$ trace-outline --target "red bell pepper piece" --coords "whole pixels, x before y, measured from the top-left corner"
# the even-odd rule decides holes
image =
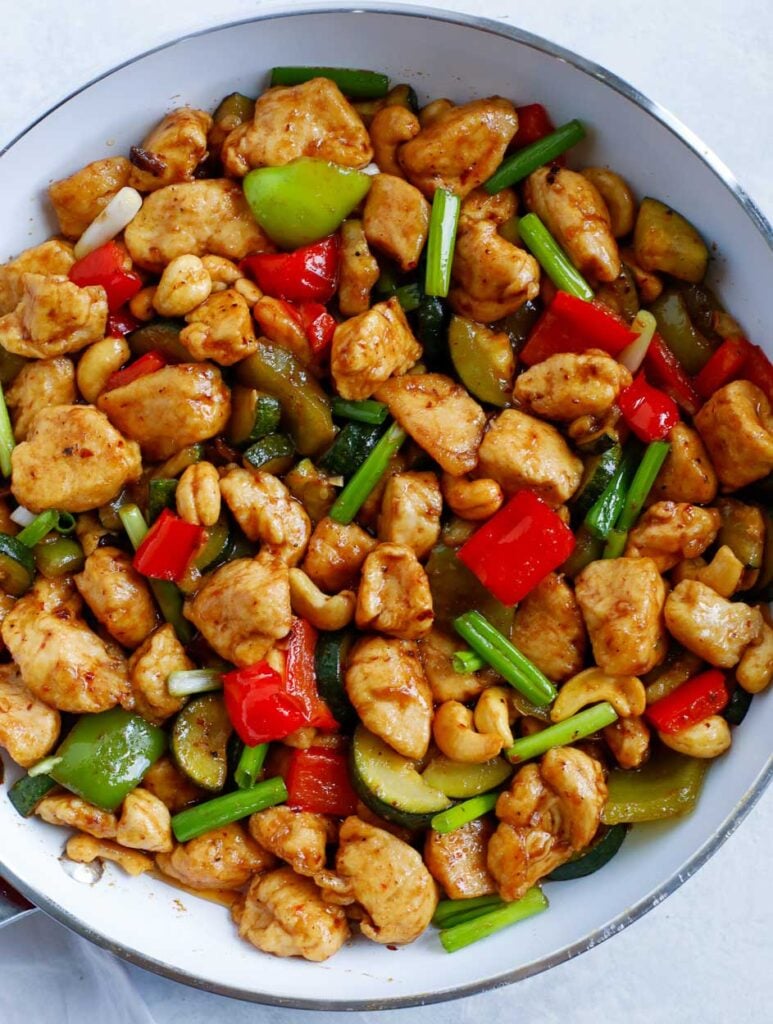
[[[528,145],[544,137],[554,131],[554,126],[544,106],[538,103],[534,103],[515,108],[518,118],[518,128],[513,140],[514,146],[519,147]]]
[[[695,389],[702,398],[707,399],[716,391],[731,381],[738,375],[745,363],[749,354],[750,344],[744,339],[739,337],[726,339],[713,354],[694,379]]]
[[[530,490],[521,490],[505,506],[473,534],[458,551],[458,557],[478,578],[498,600],[507,605],[511,605],[521,600],[544,578],[567,559],[575,547],[575,540],[571,531],[548,505]]]
[[[138,275],[125,269],[126,254],[115,241],[110,241],[94,250],[73,264],[69,272],[69,280],[81,287],[96,285],[103,287],[106,293],[109,311],[113,313],[131,299],[142,288],[142,280]]]
[[[306,302],[299,304],[298,309],[307,339],[315,357],[320,357],[326,353],[331,344],[337,323],[334,317],[329,313],[321,303],[313,302]]]
[[[107,322],[106,335],[110,337],[121,338],[139,328],[141,324],[128,310],[122,309],[114,313],[109,313]]]
[[[240,264],[241,269],[254,279],[260,288],[269,295],[295,302],[315,302],[326,303],[332,298],[338,283],[340,241],[337,235],[332,235],[320,241],[300,248],[290,253],[267,254],[262,253],[245,257]]]
[[[226,710],[237,734],[246,745],[252,746],[266,742],[283,739],[306,724],[305,710],[301,701],[287,691],[281,675],[265,662],[261,661],[255,665],[239,668],[223,675],[223,687]]]
[[[631,384],[620,393],[618,401],[623,417],[635,435],[641,440],[648,443],[665,439],[679,420],[679,414],[677,406],[673,399],[664,392],[651,386],[643,373],[639,373]]]
[[[350,781],[346,755],[341,752],[321,747],[313,747],[303,750],[297,749],[292,752],[286,778],[289,806],[300,810],[343,817],[355,813],[357,806],[357,796]]]
[[[327,704],[318,694],[315,664],[315,651],[317,640],[317,631],[304,619],[296,617],[293,622],[287,643],[285,668],[286,676],[286,690],[304,707],[305,719],[303,724],[326,730],[336,730],[339,726]]]
[[[702,404],[701,400],[690,378],[675,355],[671,351],[657,332],[653,337],[646,354],[644,364],[646,370],[658,385],[670,395],[685,412],[692,416],[698,412]]]
[[[555,354],[567,352],[579,353],[591,348],[599,348],[613,355],[617,355],[636,338],[623,319],[602,304],[583,300],[562,291],[558,291],[549,307],[537,323],[520,355],[521,362],[530,367]]]
[[[693,677],[680,685],[673,691],[649,706],[646,711],[646,716],[658,731],[669,734],[681,731],[723,710],[729,701],[730,697],[724,674],[718,670],[712,669]]]
[[[136,552],[132,564],[139,573],[152,579],[168,580],[176,582],[182,579],[191,560],[199,550],[205,539],[207,533],[203,527],[186,522],[168,509],[164,509],[149,530]]]
[[[773,404],[773,365],[761,347],[750,345],[746,361],[743,368],[742,376],[758,386],[766,395],[769,401]]]
[[[104,390],[110,390],[127,385],[144,376],[157,371],[167,364],[167,358],[160,351],[151,351],[143,355],[126,367],[111,374],[108,379]]]

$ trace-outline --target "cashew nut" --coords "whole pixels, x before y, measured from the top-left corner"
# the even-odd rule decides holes
[[[631,189],[625,180],[615,172],[603,167],[588,167],[581,171],[582,175],[586,178],[595,186],[605,203],[610,214],[612,233],[617,238],[625,236],[633,229],[636,210],[635,203]]]
[[[514,741],[510,725],[511,721],[511,707],[510,692],[506,687],[498,686],[489,686],[480,696],[475,707],[473,716],[475,728],[478,732],[483,734],[487,733],[499,736],[504,747],[510,747]]]
[[[646,692],[642,681],[634,676],[615,676],[607,674],[594,666],[579,673],[564,683],[551,710],[551,718],[553,722],[558,722],[570,717],[585,706],[607,700],[621,718],[642,714],[646,706]]]
[[[89,346],[81,357],[76,370],[76,379],[78,388],[82,396],[90,403],[95,403],[98,397],[104,389],[110,376],[128,361],[131,353],[128,343],[122,338],[107,337]]]
[[[718,549],[711,562],[707,564],[703,558],[688,559],[676,566],[672,574],[672,581],[674,586],[685,579],[697,580],[710,587],[721,596],[728,598],[737,590],[744,572],[744,566],[727,544]]]
[[[194,255],[182,255],[173,259],[164,270],[157,286],[153,301],[156,311],[163,316],[175,317],[184,316],[203,303],[209,296],[212,290],[212,281],[200,258]]]
[[[441,488],[444,499],[454,514],[464,519],[475,521],[489,518],[498,511],[504,500],[503,490],[495,480],[486,478],[471,480],[466,477],[456,477],[444,472],[441,479]]]
[[[434,739],[441,752],[455,761],[474,764],[483,763],[497,756],[503,747],[502,737],[496,734],[476,732],[473,727],[473,712],[457,701],[446,701],[436,709],[432,725]]]
[[[633,276],[640,299],[645,305],[655,301],[663,291],[663,281],[657,274],[645,270],[637,263],[634,251],[630,247],[621,251],[621,257]]]
[[[763,624],[758,638],[747,647],[736,670],[736,680],[748,693],[758,693],[767,687],[773,678],[773,629],[766,613],[767,609],[764,605],[757,606],[763,616]]]
[[[713,715],[677,733],[658,733],[660,739],[666,746],[680,753],[697,758],[709,759],[717,757],[731,747],[731,734],[729,726],[725,719],[718,715]]]
[[[627,718],[621,718],[605,728],[602,732],[603,737],[618,763],[622,768],[629,769],[639,767],[645,760],[649,752],[650,742],[650,730],[641,716],[632,716]]]
[[[221,284],[227,287],[232,285],[237,281],[244,276],[236,263],[224,257],[212,255],[205,255],[201,257],[201,262],[212,280],[213,284]]]
[[[350,590],[343,590],[336,595],[330,596],[323,593],[302,570],[295,568],[289,569],[291,604],[294,612],[307,620],[317,629],[328,631],[341,629],[350,623],[353,617],[356,604],[356,594]]]
[[[247,301],[248,305],[253,306],[262,299],[263,294],[259,287],[253,282],[245,278],[239,278],[234,285],[234,289]]]
[[[376,113],[371,123],[369,131],[374,152],[374,161],[381,172],[402,178],[406,177],[397,159],[397,151],[400,145],[415,137],[420,131],[419,120],[413,112],[402,106],[393,105],[384,107]]]
[[[149,321],[155,318],[157,314],[153,304],[156,288],[155,284],[143,288],[135,294],[129,302],[129,310],[134,317],[139,320],[145,322]]]
[[[219,518],[221,506],[220,478],[216,467],[208,462],[199,462],[191,465],[185,469],[178,483],[175,494],[177,510],[182,519],[194,525],[213,526]]]

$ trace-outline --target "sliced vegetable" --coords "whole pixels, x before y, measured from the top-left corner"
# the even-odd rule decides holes
[[[315,669],[317,686],[320,697],[325,701],[336,721],[345,729],[353,727],[357,720],[357,715],[346,692],[345,683],[345,672],[348,656],[355,638],[353,631],[345,629],[333,632],[319,632],[315,652]]]
[[[596,840],[587,848],[564,864],[554,869],[544,880],[548,881],[565,881],[585,877],[596,872],[606,865],[617,853],[625,840],[628,830],[626,825],[618,824],[604,830],[600,838]]]
[[[730,698],[724,674],[715,668],[695,676],[683,683],[670,693],[647,707],[646,716],[659,732],[670,734],[677,733],[723,710],[726,706]]]
[[[254,469],[261,469],[268,472],[279,474],[289,467],[295,452],[295,445],[287,435],[274,433],[264,436],[244,451],[243,456],[244,462]]]
[[[428,825],[433,816],[451,805],[451,801],[443,793],[424,782],[413,762],[401,756],[379,738],[360,725],[355,730],[351,748],[351,769],[354,788],[362,800],[372,811],[385,819],[410,828],[418,828]]]
[[[171,673],[167,681],[167,688],[170,695],[176,697],[183,697],[222,689],[222,673],[215,669],[193,669],[178,671]]]
[[[388,407],[383,403],[371,399],[356,401],[334,398],[332,402],[332,412],[336,416],[371,425],[382,425],[388,416]]]
[[[509,903],[502,907],[494,909],[483,915],[445,929],[440,932],[440,940],[446,952],[452,953],[499,931],[547,909],[548,901],[539,888],[533,887],[520,900]]]
[[[550,726],[532,735],[519,738],[504,752],[511,762],[518,763],[540,756],[553,747],[568,745],[600,730],[618,719],[617,713],[608,702],[603,702],[586,709],[560,722]]]
[[[334,476],[352,477],[376,446],[383,432],[381,427],[358,422],[350,422],[339,432],[333,444],[319,460],[319,466]]]
[[[451,319],[448,331],[448,343],[454,367],[461,381],[470,392],[480,400],[499,407],[507,406],[512,396],[512,380],[515,366],[512,348],[508,336],[503,332],[494,332],[483,324],[455,315]]]
[[[722,497],[715,503],[720,515],[721,524],[717,542],[720,546],[727,545],[747,569],[758,569],[762,566],[765,546],[766,526],[762,510],[757,506],[744,503],[736,499]]]
[[[676,403],[666,393],[655,388],[648,383],[644,374],[640,372],[631,384],[620,393],[618,400],[621,411],[626,422],[637,437],[644,442],[660,441],[666,438],[672,429],[679,421],[679,413]]]
[[[752,701],[753,695],[745,690],[739,685],[736,684],[733,688],[728,702],[723,712],[723,716],[728,723],[733,726],[737,726],[741,724],[745,717],[748,711]]]
[[[629,445],[624,451],[622,459],[612,479],[585,517],[585,525],[590,533],[595,537],[602,540],[607,538],[619,518],[629,489],[635,473],[639,454],[637,449]]]
[[[558,570],[573,579],[588,565],[601,557],[603,550],[603,541],[596,537],[584,523],[575,534],[575,549],[569,557]]]
[[[85,558],[83,550],[78,542],[72,538],[54,535],[47,538],[34,548],[34,558],[37,569],[46,579],[53,579],[81,572],[84,566]]]
[[[232,129],[252,119],[254,112],[255,103],[254,99],[238,92],[234,92],[224,97],[219,104],[213,115],[214,126],[220,129],[224,134],[228,134]]]
[[[687,219],[657,199],[645,197],[640,204],[634,231],[634,248],[637,263],[645,270],[653,272],[665,272],[681,280],[698,283],[705,276],[709,254],[706,246],[698,232]]]
[[[338,728],[338,724],[327,704],[318,691],[315,663],[315,655],[318,633],[307,620],[295,616],[286,644],[285,685],[288,693],[299,701],[304,708],[306,725],[324,730],[334,730]]]
[[[424,294],[421,299],[412,319],[415,334],[423,349],[423,359],[430,370],[442,370],[446,365],[447,361],[446,332],[446,325],[448,318],[448,309],[440,297]]]
[[[648,373],[677,403],[685,411],[690,415],[694,415],[700,409],[701,401],[689,377],[679,361],[660,336],[656,334],[652,339],[645,358],[645,367]]]
[[[688,813],[692,810],[698,798],[708,764],[706,760],[681,755],[665,747],[658,747],[642,768],[631,770],[613,769],[607,778],[608,796],[602,812],[602,822],[607,825],[656,820]]]
[[[455,671],[461,674],[473,673],[481,670],[486,667],[486,662],[478,655],[474,652],[470,650],[455,651],[452,657],[453,666]]]
[[[107,391],[123,387],[142,377],[162,369],[167,363],[166,357],[161,352],[148,352],[126,367],[110,375],[103,391]]]
[[[15,538],[16,541],[29,547],[33,547],[45,538],[54,528],[58,520],[59,513],[54,509],[49,509],[36,516],[34,520],[17,534]]]
[[[386,96],[389,88],[389,80],[387,75],[369,70],[329,67],[284,66],[271,68],[271,86],[290,86],[303,83],[317,77],[323,77],[332,80],[344,94],[354,99],[376,99]]]
[[[222,514],[216,523],[209,527],[205,528],[205,541],[192,562],[192,567],[200,572],[217,566],[235,556],[230,556],[231,542],[231,531],[227,517]]]
[[[163,509],[161,513],[141,542],[135,554],[132,564],[138,572],[152,579],[179,582],[183,577],[191,561],[201,547],[204,540],[204,528],[183,520],[168,509]]]
[[[93,249],[73,264],[68,274],[69,280],[80,287],[99,286],[105,290],[109,310],[113,313],[135,296],[142,286],[142,281],[139,275],[125,269],[127,258],[125,251],[114,241],[109,241],[102,245]]]
[[[238,788],[244,790],[254,787],[262,770],[269,748],[268,742],[252,746],[243,746],[241,753],[234,772],[234,780]]]
[[[431,923],[439,929],[447,928],[467,920],[472,920],[497,907],[503,907],[506,903],[495,893],[477,897],[458,899],[440,899]]]
[[[132,331],[127,338],[132,354],[139,357],[150,352],[161,352],[169,362],[187,362],[191,360],[191,355],[179,340],[180,328],[185,325],[178,321],[163,319],[159,319],[143,325]]]
[[[15,378],[23,367],[28,361],[27,359],[14,353],[8,352],[4,347],[0,345],[0,385],[3,386],[10,384]]]
[[[448,296],[461,201],[457,195],[447,190],[439,188],[434,192],[427,244],[425,290],[426,294],[432,296]]]
[[[305,334],[313,355],[318,361],[327,355],[338,323],[320,302],[303,302],[298,305],[298,311]]]
[[[513,140],[513,144],[518,147],[528,146],[550,135],[555,129],[544,106],[538,103],[534,103],[517,107],[516,111],[518,118],[518,128]]]
[[[454,761],[442,754],[435,754],[421,774],[424,782],[454,799],[467,799],[490,791],[503,784],[512,774],[512,766],[501,757],[479,764],[466,764]]]
[[[51,779],[88,802],[107,811],[115,810],[129,792],[136,788],[152,764],[161,757],[166,748],[166,736],[163,730],[151,724],[141,717],[118,708],[81,716],[55,753],[62,759],[51,771]]]
[[[237,446],[252,443],[278,430],[282,413],[281,405],[277,398],[252,388],[236,385],[232,390],[231,396],[232,406],[226,435],[229,442]]]
[[[631,332],[638,336],[620,352],[618,358],[620,363],[633,373],[639,370],[646,356],[658,325],[651,312],[644,310],[639,310],[631,324]]]
[[[33,776],[28,774],[19,778],[11,787],[8,792],[8,797],[13,806],[21,816],[26,818],[31,816],[40,802],[57,784],[48,774]]]
[[[663,441],[654,441],[648,446],[638,467],[623,501],[622,509],[613,529],[608,535],[608,541],[603,557],[608,558],[620,557],[625,547],[628,532],[637,520],[657,476],[670,449],[670,443]]]
[[[5,478],[10,477],[12,469],[11,454],[15,446],[15,440],[2,386],[0,384],[0,471]]]
[[[30,548],[16,537],[0,532],[0,588],[13,597],[18,597],[24,594],[33,583],[35,572],[35,558]]]
[[[112,240],[131,222],[142,206],[142,197],[138,191],[125,185],[113,196],[83,233],[73,249],[76,260],[80,261],[90,253]]]
[[[58,756],[48,756],[39,761],[28,769],[28,775],[33,778],[42,775],[48,775],[53,767],[63,759]]]
[[[550,306],[551,312],[560,319],[563,325],[575,339],[582,339],[587,347],[600,348],[613,355],[619,355],[634,339],[632,328],[627,325],[624,320],[603,304],[596,302],[587,302],[582,298],[563,290],[558,290]]]
[[[715,392],[738,376],[745,364],[749,353],[749,343],[744,339],[739,337],[726,339],[714,352],[695,378],[694,383],[695,389],[702,398],[707,399]]]
[[[431,590],[436,625],[449,631],[453,631],[453,621],[472,606],[479,610],[494,627],[503,633],[509,635],[513,620],[513,608],[502,604],[484,587],[478,579],[457,557],[454,548],[439,544],[432,551],[425,567]]]
[[[478,578],[496,598],[505,604],[514,604],[524,598],[545,576],[564,562],[572,552],[575,542],[572,532],[554,511],[532,491],[524,489],[516,494],[459,549],[458,557]]]
[[[616,444],[605,451],[590,458],[586,462],[580,486],[571,501],[573,518],[577,520],[583,520],[592,507],[601,497],[605,490],[613,480],[622,460],[623,452],[620,444]]]
[[[588,456],[602,454],[620,443],[619,433],[616,427],[606,422],[596,429],[592,429],[587,432],[572,438],[575,447],[580,454]]]
[[[326,516],[336,497],[340,481],[336,482],[318,469],[308,458],[303,458],[284,476],[284,482],[293,496],[302,502],[314,524]]]
[[[208,791],[219,792],[226,782],[227,768],[226,750],[229,738],[233,730],[222,696],[218,694],[208,694],[189,701],[176,717],[171,734],[171,749],[178,766],[195,784]]]
[[[370,188],[371,177],[363,172],[311,157],[302,157],[282,166],[257,168],[249,172],[243,180],[244,195],[258,224],[277,245],[287,249],[295,249],[318,241],[334,233],[343,221],[364,198]]]
[[[675,289],[667,289],[651,304],[650,309],[657,322],[658,332],[685,371],[692,375],[697,374],[708,363],[713,351],[713,343],[693,326],[683,294]]]
[[[540,265],[557,288],[581,299],[589,300],[593,299],[593,291],[562,249],[536,214],[530,213],[519,219],[519,233],[524,244],[536,258]]]
[[[280,777],[266,780],[249,789],[239,790],[216,797],[206,802],[182,811],[172,817],[171,824],[174,835],[178,842],[186,842],[204,833],[242,819],[267,808],[283,802],[288,798],[284,780]]]
[[[118,338],[122,338],[136,330],[140,327],[140,321],[132,315],[128,309],[123,308],[120,310],[108,314],[105,334],[107,337]]]
[[[150,480],[148,486],[148,520],[152,525],[164,509],[174,510],[176,506],[175,498],[178,480],[163,477]]]
[[[460,828],[471,821],[481,817],[493,810],[496,805],[499,793],[485,793],[467,800],[435,815],[430,822],[433,830],[441,834],[446,834]]]
[[[743,372],[745,377],[761,389],[766,395],[769,401],[773,403],[773,365],[761,347],[752,345],[748,353]]]
[[[283,739],[302,726],[307,724],[306,709],[299,698],[287,692],[283,679],[267,662],[262,661],[255,665],[236,669],[223,675],[225,705],[232,723],[241,740],[248,746],[254,746],[268,741]]]
[[[522,180],[538,168],[553,161],[568,149],[582,140],[585,136],[585,130],[580,121],[573,119],[549,134],[531,143],[505,159],[498,169],[482,186],[491,195]]]
[[[399,424],[392,423],[348,482],[334,503],[329,514],[331,518],[340,523],[350,523],[387,470],[390,461],[407,438],[407,434]]]
[[[347,755],[342,752],[323,747],[312,747],[305,749],[294,749],[290,757],[287,778],[288,802],[289,806],[308,812],[344,817],[355,813],[358,801],[357,795],[352,786],[349,776]]]
[[[298,303],[309,302],[328,303],[335,292],[338,282],[340,241],[337,235],[332,235],[318,242],[301,247],[290,253],[261,253],[248,256],[241,261],[240,268],[251,278],[256,281],[261,290],[271,296]]]

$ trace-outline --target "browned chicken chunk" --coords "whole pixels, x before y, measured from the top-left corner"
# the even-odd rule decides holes
[[[137,648],[158,625],[159,618],[157,610],[146,581],[133,567],[131,557],[117,548],[104,546],[98,548],[87,557],[83,571],[74,577],[74,581],[81,595],[97,619],[123,647]]]
[[[442,834],[429,829],[424,846],[424,859],[429,871],[442,888],[449,899],[464,899],[487,895],[496,891],[496,885],[487,867],[487,852],[488,842],[495,828],[487,818],[478,818],[449,833]]]
[[[142,192],[150,192],[172,184],[192,181],[197,167],[207,154],[207,136],[212,123],[212,117],[204,111],[187,107],[174,109],[162,119],[145,138],[140,147],[134,147],[132,151],[133,166],[128,184]]]
[[[5,748],[16,763],[22,767],[28,768],[47,755],[58,740],[60,729],[60,716],[57,710],[36,697],[24,683],[16,664],[0,665],[0,746]]]
[[[271,868],[275,862],[273,855],[261,848],[248,834],[240,823],[233,823],[205,833],[185,843],[175,846],[172,852],[160,852],[156,858],[157,867],[164,873],[194,889],[241,889],[253,875]]]
[[[94,161],[66,178],[57,181],[49,186],[48,193],[62,233],[69,238],[78,239],[120,189],[128,184],[132,166],[125,157],[119,156]]]
[[[297,874],[312,877],[325,867],[327,845],[335,841],[336,829],[331,818],[320,814],[295,810],[286,806],[276,806],[252,815],[249,820],[249,831],[261,847],[288,863]]]
[[[560,682],[577,673],[583,667],[587,643],[584,622],[573,591],[563,578],[555,573],[550,573],[518,604],[513,624],[511,638],[516,647],[532,661],[553,681]]]
[[[344,398],[360,400],[370,397],[381,384],[394,374],[404,374],[421,356],[421,347],[413,335],[399,301],[393,297],[338,325],[333,336],[331,355],[331,371],[337,392]]]

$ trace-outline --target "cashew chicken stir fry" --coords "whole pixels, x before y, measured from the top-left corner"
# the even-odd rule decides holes
[[[410,943],[435,924],[449,953],[548,905],[540,885],[598,871],[618,850],[631,824],[690,812],[698,798],[707,761],[728,752],[734,730],[773,675],[773,411],[773,367],[704,283],[709,251],[695,226],[655,198],[641,197],[611,168],[575,166],[571,147],[585,135],[580,120],[555,130],[544,107],[503,98],[418,100],[412,88],[366,70],[278,68],[257,100],[234,92],[213,112],[183,107],[168,112],[128,154],[94,159],[48,189],[60,232],[0,266],[0,467],[7,481],[0,500],[0,744],[24,773],[8,772],[9,797],[20,814],[68,829],[65,854],[75,860],[109,859],[132,875],[152,870],[171,883],[230,904],[238,935],[264,952],[322,962],[357,935],[380,944]]]

